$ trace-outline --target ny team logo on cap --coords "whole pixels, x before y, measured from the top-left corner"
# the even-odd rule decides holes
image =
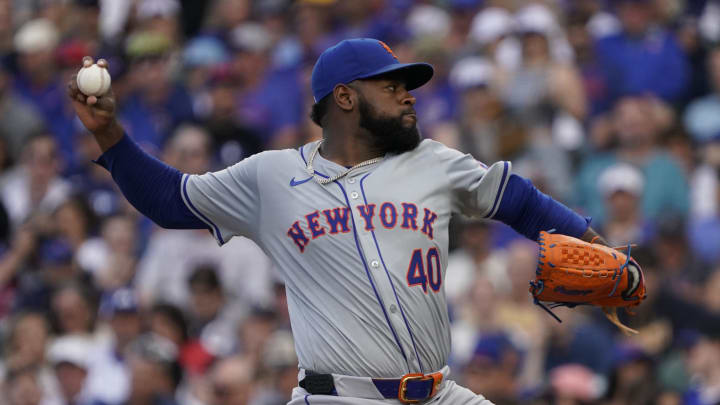
[[[382,41],[379,41],[378,39],[378,43],[389,53],[390,53],[395,60],[398,60],[397,56],[396,56],[392,50],[387,44]]]

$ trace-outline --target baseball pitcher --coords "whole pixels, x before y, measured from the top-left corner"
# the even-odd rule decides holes
[[[511,173],[510,162],[497,162],[488,167],[470,156],[419,135],[412,91],[431,80],[433,66],[423,63],[401,64],[387,45],[375,39],[353,39],[343,41],[321,53],[312,73],[312,91],[315,101],[311,117],[323,130],[323,139],[294,149],[265,151],[218,172],[201,175],[186,175],[144,153],[117,123],[112,92],[100,97],[82,95],[73,79],[67,89],[78,117],[97,140],[103,152],[97,162],[108,170],[128,200],[141,212],[164,228],[208,229],[221,245],[238,234],[253,239],[274,262],[284,278],[299,366],[298,386],[292,393],[291,405],[432,403],[437,404],[491,404],[483,396],[455,384],[449,377],[450,329],[444,287],[448,254],[448,224],[453,213],[502,221],[534,241],[541,231],[555,229],[556,233],[591,241],[596,235],[587,220],[537,190],[529,181]]]

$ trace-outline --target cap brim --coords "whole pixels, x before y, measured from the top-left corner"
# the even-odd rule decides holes
[[[385,74],[393,72],[398,72],[402,73],[406,80],[406,86],[407,90],[413,90],[420,87],[426,83],[432,78],[434,71],[432,65],[425,63],[410,63],[406,64],[393,64],[389,65],[365,75],[358,79],[368,79]]]

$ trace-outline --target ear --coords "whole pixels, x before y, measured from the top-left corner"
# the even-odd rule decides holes
[[[357,101],[357,96],[356,91],[349,86],[342,84],[337,84],[333,90],[333,95],[335,102],[341,110],[346,111],[351,111]]]

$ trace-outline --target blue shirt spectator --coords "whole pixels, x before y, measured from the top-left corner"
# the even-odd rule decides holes
[[[631,162],[643,172],[645,179],[645,186],[641,201],[642,211],[647,219],[658,220],[663,216],[673,213],[683,216],[687,213],[689,208],[688,192],[688,183],[682,170],[668,153],[657,151],[644,162]],[[584,209],[586,214],[592,217],[594,223],[603,223],[606,217],[604,199],[597,186],[600,175],[608,168],[621,161],[617,155],[606,154],[595,156],[588,160],[582,165],[578,175],[575,189],[578,205]]]
[[[298,74],[295,70],[271,72],[266,74],[260,85],[240,93],[236,103],[238,118],[244,125],[253,129],[261,135],[263,143],[267,145],[271,142],[273,137],[282,130],[296,128],[301,122],[303,115],[302,93],[298,79]]]
[[[176,128],[182,123],[188,121],[193,121],[194,117],[191,97],[183,85],[173,84],[169,90],[168,94],[161,102],[150,104],[142,92],[138,92],[130,96],[120,108],[120,118],[129,132],[137,142],[146,147],[150,146],[155,150],[159,149],[172,132]]]
[[[43,85],[35,85],[26,77],[22,75],[18,75],[14,83],[14,89],[16,93],[34,106],[41,115],[49,132],[53,134],[58,144],[59,150],[66,163],[71,164],[74,160],[74,136],[75,132],[74,121],[74,114],[66,101],[66,92],[65,85],[60,82],[59,78]]]
[[[671,34],[661,29],[656,29],[641,37],[634,37],[622,33],[599,40],[597,44],[597,49],[599,60],[609,79],[611,98],[616,99],[625,95],[652,93],[669,102],[676,101],[681,98],[688,80],[688,67],[684,54]]]
[[[658,26],[653,25],[654,12],[652,2],[645,0],[637,1],[619,0],[616,8],[623,27],[623,32],[600,39],[597,43],[597,55],[601,66],[607,73],[611,87],[610,95],[613,100],[626,95],[651,93],[669,102],[674,102],[682,98],[689,77],[689,70],[686,57],[673,36],[667,31]]]

